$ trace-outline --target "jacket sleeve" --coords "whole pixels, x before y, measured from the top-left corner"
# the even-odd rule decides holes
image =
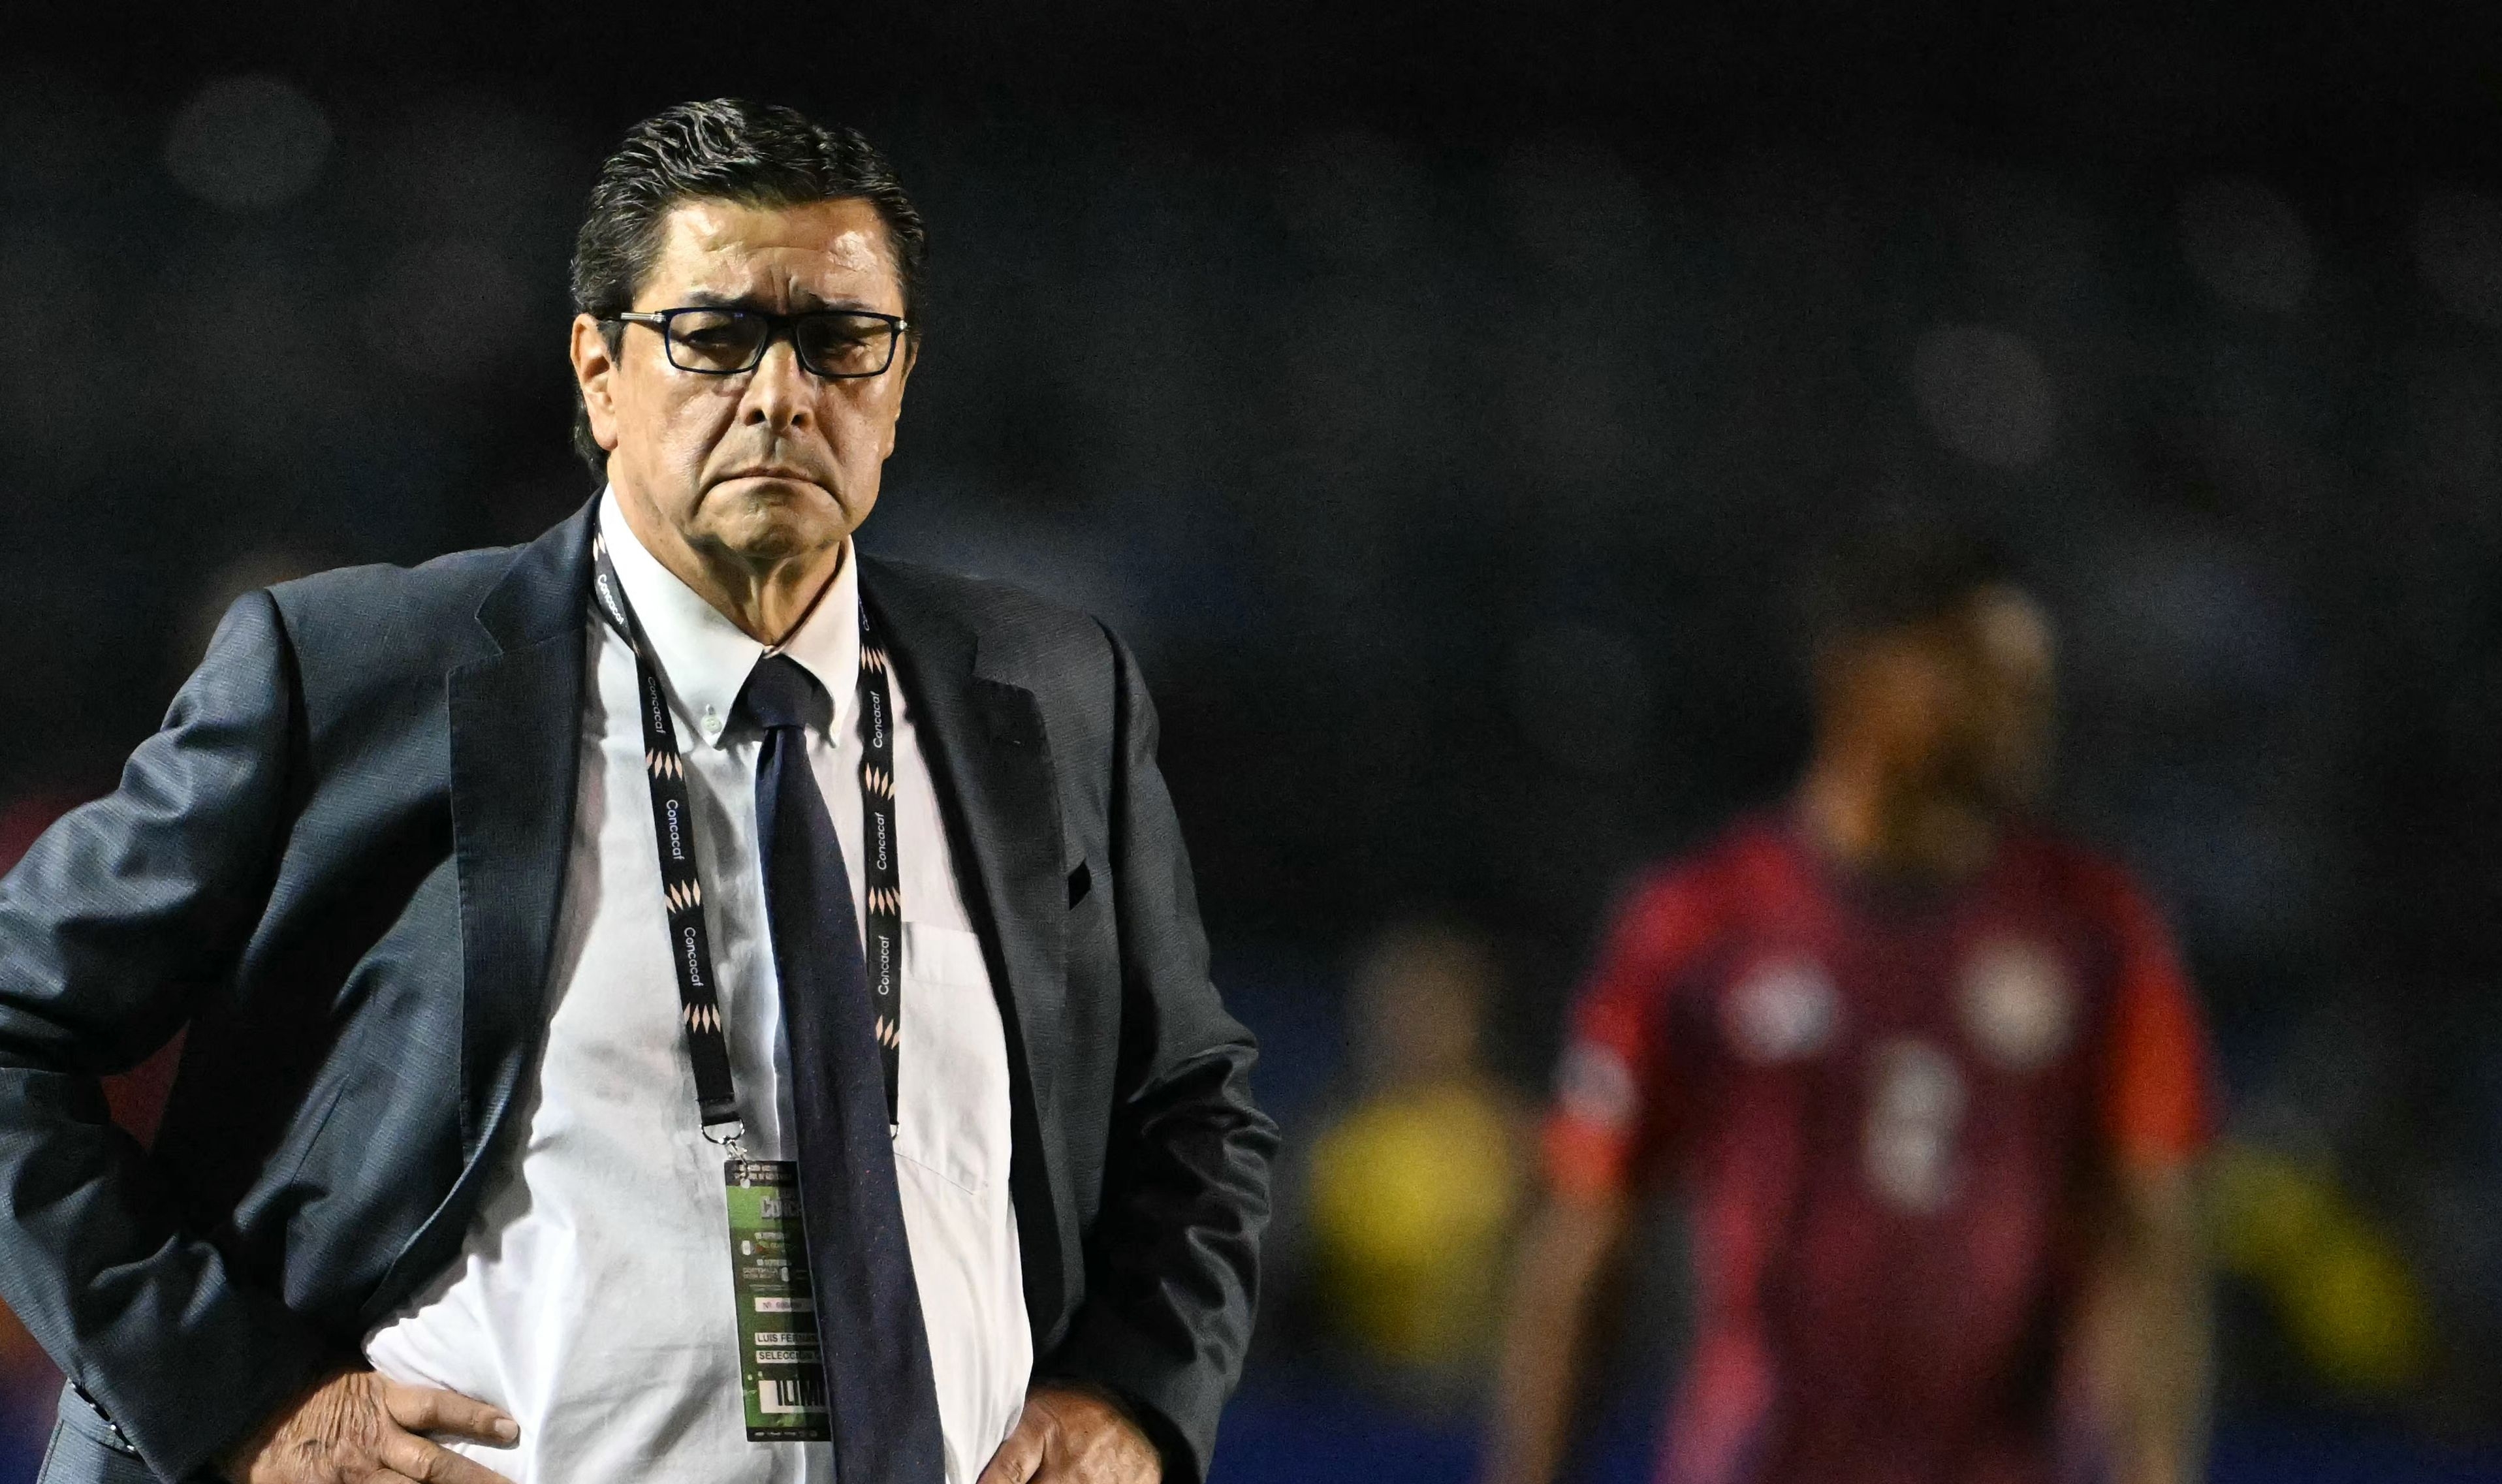
[[[1110,842],[1123,972],[1122,1040],[1100,1210],[1086,1245],[1086,1294],[1064,1342],[1037,1366],[1040,1376],[1100,1385],[1129,1402],[1161,1449],[1170,1484],[1197,1484],[1206,1476],[1220,1414],[1239,1376],[1257,1301],[1260,1240],[1269,1210],[1269,1166],[1277,1145],[1276,1127],[1253,1103],[1249,1079],[1256,1053],[1250,1034],[1227,1014],[1209,978],[1206,945],[1179,826],[1156,761],[1156,716],[1133,656],[1113,639],[1117,713]]]
[[[217,1246],[182,1226],[173,1191],[137,1144],[109,1122],[99,1077],[140,1062],[189,1018],[195,995],[224,978],[261,914],[283,837],[295,706],[288,652],[273,600],[259,591],[236,602],[159,729],[131,756],[116,793],[65,816],[0,884],[0,1295],[67,1374],[109,1415],[159,1477],[184,1479],[259,1424],[339,1357],[270,1294],[237,1280]]]

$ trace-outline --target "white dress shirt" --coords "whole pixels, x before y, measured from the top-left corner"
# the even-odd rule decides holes
[[[367,1337],[367,1357],[387,1376],[462,1393],[504,1408],[522,1429],[515,1447],[456,1446],[521,1484],[649,1479],[822,1484],[834,1476],[828,1444],[748,1442],[742,1409],[721,1148],[702,1138],[666,935],[631,649],[604,624],[592,621],[576,814],[551,975],[548,1036],[523,1142],[486,1194],[458,1262]],[[1002,1020],[961,894],[907,692],[896,676],[895,734],[904,944],[896,1174],[936,1382],[949,1484],[971,1484],[1019,1416],[1032,1360],[1010,1192],[1011,1101]],[[754,792],[761,733],[731,717],[740,686],[764,651],[640,546],[609,492],[599,502],[600,530],[669,691],[694,811],[706,919],[750,1157],[794,1159],[788,1063],[757,854]],[[836,581],[783,650],[818,678],[834,704],[830,731],[808,733],[809,761],[840,837],[858,912],[864,912],[857,711],[859,585],[848,546]]]

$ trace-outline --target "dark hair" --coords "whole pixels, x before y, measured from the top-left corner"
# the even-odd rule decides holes
[[[1806,647],[1810,655],[1838,642],[1942,618],[1970,600],[1980,589],[2020,580],[2005,549],[1970,523],[1938,510],[1889,503],[1871,507],[1837,530],[1818,552],[1801,588],[1800,617]]]
[[[792,108],[732,98],[676,105],[637,123],[601,164],[573,255],[569,282],[575,310],[603,320],[630,308],[659,251],[661,222],[672,209],[691,199],[718,199],[760,208],[784,208],[835,199],[864,199],[882,219],[916,342],[926,239],[923,219],[884,156],[855,130],[821,126]],[[604,476],[606,455],[592,436],[587,410],[578,404],[573,442],[596,480]],[[602,323],[613,349],[624,327]]]

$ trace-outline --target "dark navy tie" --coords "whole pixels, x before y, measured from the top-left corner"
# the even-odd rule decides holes
[[[742,689],[738,706],[764,731],[756,790],[759,851],[790,1055],[802,1208],[830,1410],[831,1448],[840,1484],[942,1484],[944,1465],[934,1375],[901,1210],[874,1019],[851,886],[831,818],[808,762],[805,727],[830,715],[825,691],[804,668],[785,655],[761,658]]]

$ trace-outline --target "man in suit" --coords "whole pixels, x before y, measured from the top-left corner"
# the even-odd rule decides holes
[[[676,107],[637,126],[602,168],[574,262],[578,443],[607,487],[587,508],[528,546],[325,574],[245,596],[115,793],[56,825],[0,888],[0,1293],[69,1375],[46,1480],[830,1480],[853,1484],[1142,1484],[1201,1479],[1250,1328],[1274,1130],[1249,1098],[1250,1039],[1218,1002],[1137,666],[1101,625],[1005,588],[864,556],[850,538],[873,508],[915,353],[922,221],[867,143],[782,109],[727,101]],[[152,1153],[109,1124],[97,1082],[188,1027],[182,1069]]]

